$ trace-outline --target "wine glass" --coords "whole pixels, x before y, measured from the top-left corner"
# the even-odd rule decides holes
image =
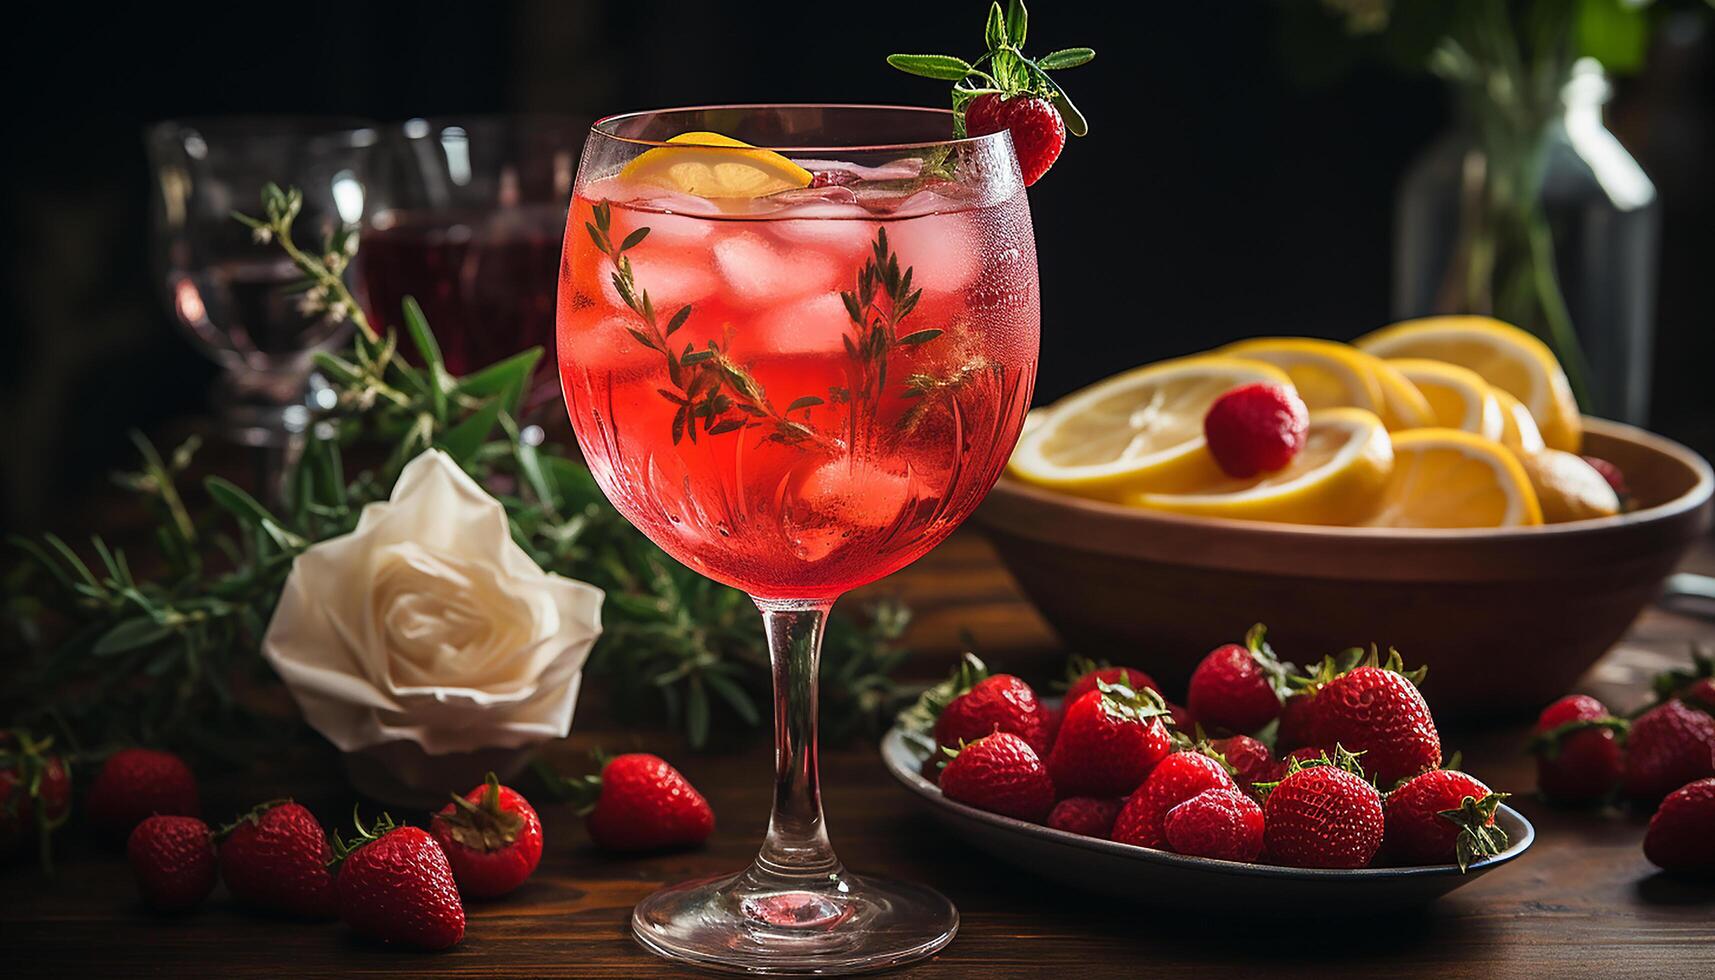
[[[596,123],[586,141],[567,227],[559,290],[558,349],[563,388],[580,447],[604,493],[629,520],[676,559],[705,575],[749,593],[763,615],[773,668],[777,776],[772,815],[759,857],[740,873],[663,888],[635,907],[632,928],[643,944],[661,955],[710,967],[762,973],[848,973],[904,963],[930,955],[952,939],[959,917],[946,898],[924,886],[852,874],[836,858],[824,825],[817,773],[817,666],[825,619],[838,595],[904,567],[945,538],[977,505],[1001,473],[1030,403],[1038,353],[1039,293],[1030,215],[1010,135],[954,139],[952,114],[943,110],[857,106],[777,105],[690,108],[613,116]]]
[[[377,133],[361,121],[326,118],[227,117],[164,121],[148,128],[145,135],[154,184],[153,219],[159,269],[171,311],[201,349],[225,369],[213,401],[225,433],[241,444],[277,449],[286,445],[308,417],[303,403],[315,351],[333,348],[349,334],[350,322],[303,311],[296,287],[304,277],[276,243],[261,241],[231,212],[259,213],[263,187],[270,183],[301,188],[304,206],[296,222],[298,245],[317,255],[328,231],[358,222],[363,214],[368,156]]]
[[[548,348],[553,342],[555,302],[549,279],[558,263],[577,156],[588,128],[588,116],[512,115],[409,120],[386,130],[378,153],[358,265],[371,323],[402,329],[402,300],[414,296],[435,330],[449,371],[460,376],[536,345]],[[558,397],[553,370],[545,363],[528,401],[533,405]]]

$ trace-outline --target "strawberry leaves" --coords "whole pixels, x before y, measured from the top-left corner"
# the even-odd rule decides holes
[[[1022,52],[1028,29],[1028,13],[1022,0],[1010,0],[1004,10],[998,1],[990,5],[984,29],[986,52],[972,62],[952,55],[928,54],[892,54],[886,60],[892,67],[920,77],[953,82],[953,106],[956,116],[956,134],[964,135],[964,108],[972,99],[987,93],[1005,98],[1029,95],[1049,101],[1064,121],[1067,132],[1080,137],[1089,133],[1087,120],[1049,72],[1077,67],[1089,63],[1096,55],[1091,47],[1075,47],[1056,50],[1034,60]]]

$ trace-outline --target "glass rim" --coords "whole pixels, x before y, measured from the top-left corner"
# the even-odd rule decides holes
[[[710,104],[666,107],[611,114],[598,118],[590,127],[591,135],[615,142],[649,148],[670,147],[731,148],[729,144],[684,142],[672,142],[619,135],[604,128],[624,121],[665,114],[723,110],[734,111],[757,110],[859,110],[947,116],[950,134],[945,139],[853,144],[780,145],[752,144],[755,148],[774,152],[811,153],[917,150],[948,146],[979,146],[1010,139],[1010,132],[1004,129],[990,134],[958,137],[951,135],[952,110],[947,108],[886,104],[851,103],[716,103]]]

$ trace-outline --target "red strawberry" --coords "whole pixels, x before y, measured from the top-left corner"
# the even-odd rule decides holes
[[[1263,809],[1250,797],[1235,789],[1213,788],[1199,793],[1169,810],[1163,822],[1164,835],[1169,848],[1179,854],[1253,863],[1262,851],[1264,832]]]
[[[975,137],[1010,129],[1025,186],[1031,186],[1048,171],[1064,147],[1067,135],[1065,122],[1060,113],[1048,100],[1032,95],[1016,95],[1009,98],[996,93],[988,93],[974,97],[964,108],[966,134]]]
[[[1314,692],[1304,692],[1287,697],[1282,704],[1280,713],[1276,739],[1277,748],[1284,750],[1319,744],[1312,727]]]
[[[1186,751],[1171,754],[1154,767],[1142,784],[1125,802],[1115,821],[1111,836],[1114,841],[1159,849],[1166,844],[1163,827],[1167,811],[1205,790],[1218,788],[1237,789],[1230,774],[1222,763],[1200,752]]]
[[[596,845],[610,850],[633,852],[694,846],[706,840],[714,828],[715,816],[707,801],[680,772],[660,757],[646,752],[619,755],[606,762],[599,775],[570,780],[543,773],[558,793],[579,803],[590,838]]]
[[[1282,769],[1281,778],[1284,778],[1285,772],[1295,762],[1302,764],[1314,761],[1328,761],[1330,754],[1327,750],[1316,746],[1303,746],[1288,753],[1281,761]]]
[[[1211,406],[1202,423],[1208,449],[1224,473],[1235,478],[1243,479],[1285,468],[1304,446],[1308,427],[1308,411],[1304,403],[1292,389],[1281,385],[1257,382],[1235,388],[1219,397]]]
[[[1631,495],[1628,484],[1623,472],[1615,463],[1599,457],[1584,455],[1583,460],[1599,473],[1610,486],[1623,505],[1628,501]]]
[[[1160,686],[1151,675],[1139,669],[1123,666],[1109,666],[1081,657],[1074,657],[1069,661],[1067,670],[1069,685],[1062,700],[1068,705],[1090,691],[1096,690],[1098,680],[1112,685],[1119,684],[1129,687],[1134,691],[1140,691],[1146,688],[1164,694]]]
[[[1624,773],[1624,756],[1620,739],[1629,726],[1621,719],[1614,717],[1600,701],[1587,695],[1571,695],[1558,700],[1544,709],[1534,727],[1531,748],[1537,757],[1538,787],[1543,795],[1562,802],[1589,803],[1607,799],[1619,785]]]
[[[336,881],[328,866],[334,857],[325,832],[309,810],[290,800],[263,803],[222,830],[219,857],[221,877],[234,898],[252,907],[310,919],[332,918],[338,913]]]
[[[1442,763],[1440,737],[1428,706],[1417,686],[1423,671],[1405,674],[1397,651],[1391,651],[1385,663],[1380,663],[1373,648],[1366,663],[1334,678],[1317,693],[1314,702],[1312,726],[1322,745],[1338,745],[1360,755],[1364,771],[1380,785],[1389,786]]]
[[[1048,816],[1047,827],[1101,839],[1108,839],[1117,815],[1122,805],[1120,800],[1089,797],[1069,797],[1058,802]]]
[[[1234,780],[1240,790],[1249,793],[1253,784],[1278,781],[1284,773],[1285,764],[1275,759],[1266,745],[1254,738],[1244,735],[1228,737],[1210,742],[1210,748],[1221,756],[1233,771]]]
[[[1175,728],[1181,732],[1187,732],[1196,731],[1198,724],[1196,717],[1190,710],[1179,704],[1170,703],[1167,705],[1169,712],[1169,717]]]
[[[1456,862],[1463,871],[1476,858],[1497,855],[1509,845],[1506,833],[1495,824],[1495,810],[1507,794],[1493,792],[1476,778],[1455,770],[1433,769],[1412,778],[1386,796],[1384,847],[1392,860],[1409,865],[1432,865]]]
[[[51,752],[52,737],[37,739],[24,730],[13,732],[0,732],[0,859],[5,859],[21,850],[27,840],[36,842],[44,868],[49,866],[51,834],[69,817],[71,802],[70,769],[61,757]]]
[[[1641,801],[1657,800],[1683,785],[1715,774],[1715,717],[1679,700],[1668,700],[1645,713],[1632,722],[1627,745],[1627,757],[1623,788],[1626,795]]]
[[[1680,699],[1689,705],[1708,712],[1715,712],[1715,678],[1703,678],[1694,682],[1679,695]]]
[[[196,779],[189,768],[179,757],[163,751],[136,748],[118,751],[106,760],[87,793],[85,804],[91,823],[115,839],[128,833],[151,814],[201,816],[200,801]]]
[[[1039,755],[1045,758],[1056,740],[1065,712],[1065,702],[1060,705],[1052,706],[1043,705],[1044,735],[1046,743],[1046,749]]]
[[[1651,819],[1643,844],[1645,856],[1654,864],[1668,871],[1715,875],[1715,778],[1705,778],[1685,785],[1667,796]]]
[[[1341,752],[1339,764],[1313,762],[1300,768],[1296,763],[1279,783],[1270,789],[1264,803],[1265,847],[1272,861],[1289,867],[1354,869],[1368,866],[1383,842],[1385,820],[1381,797],[1373,785],[1352,771],[1359,768],[1352,754]]]
[[[954,756],[942,772],[940,787],[947,798],[984,810],[1032,822],[1043,822],[1054,804],[1055,788],[1046,768],[1025,740],[1011,733],[997,732],[953,750],[943,750]]]
[[[1209,727],[1239,733],[1255,732],[1279,716],[1287,672],[1265,642],[1265,627],[1258,623],[1247,633],[1245,645],[1226,644],[1210,652],[1194,670],[1189,682],[1188,707],[1199,722]]]
[[[358,833],[350,845],[335,835],[338,909],[341,919],[361,934],[390,943],[400,943],[430,950],[447,948],[461,941],[465,928],[465,913],[447,857],[431,835],[418,827],[398,827],[383,813],[369,829],[354,817]]]
[[[1133,692],[1130,688],[1103,683],[1068,706],[1048,761],[1048,769],[1060,796],[1119,797],[1129,795],[1172,749],[1172,738],[1161,718],[1168,710],[1154,691]]]
[[[938,746],[956,746],[962,742],[972,742],[997,731],[1012,733],[1022,738],[1039,754],[1046,754],[1049,745],[1045,710],[1028,684],[1013,675],[995,674],[981,680],[946,705],[936,721],[932,735]]]
[[[194,816],[156,815],[144,819],[130,833],[127,842],[127,855],[143,901],[156,910],[166,912],[185,911],[201,903],[213,889],[216,879],[216,856],[210,830],[204,822]]]
[[[430,831],[446,854],[461,893],[465,897],[491,898],[514,891],[533,873],[540,861],[543,848],[543,832],[539,816],[525,798],[511,788],[501,786],[492,771],[483,784],[454,799],[431,820]]]

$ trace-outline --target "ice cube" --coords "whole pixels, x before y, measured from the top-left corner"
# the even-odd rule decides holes
[[[652,254],[644,247],[625,254],[632,267],[634,284],[639,291],[647,291],[654,308],[669,315],[683,305],[697,303],[713,295],[720,285],[719,279],[701,258],[700,250],[690,249],[681,252],[663,251]],[[611,306],[626,308],[613,283],[610,268],[603,268],[602,292]]]
[[[832,289],[843,273],[839,265],[830,255],[807,249],[777,248],[761,235],[750,231],[742,231],[723,236],[713,246],[715,266],[728,288],[727,298],[738,306],[767,306],[783,300]]]
[[[952,293],[966,289],[974,282],[981,270],[980,252],[984,242],[976,223],[970,212],[954,212],[893,221],[886,226],[889,243],[902,268],[909,267],[913,270],[913,284],[929,292]]]
[[[794,161],[800,166],[814,173],[842,174],[858,180],[873,181],[911,179],[917,177],[922,172],[923,160],[917,157],[906,157],[874,166],[867,166],[848,161],[801,159]]]
[[[901,472],[886,468],[880,461],[854,456],[848,456],[828,461],[810,471],[798,486],[798,502],[821,523],[865,531],[882,530],[896,522],[916,497],[916,482],[909,471]]]
[[[842,349],[840,337],[853,329],[848,312],[838,292],[830,291],[780,304],[763,312],[754,321],[753,330],[761,345],[769,351],[789,354],[838,352]]]

